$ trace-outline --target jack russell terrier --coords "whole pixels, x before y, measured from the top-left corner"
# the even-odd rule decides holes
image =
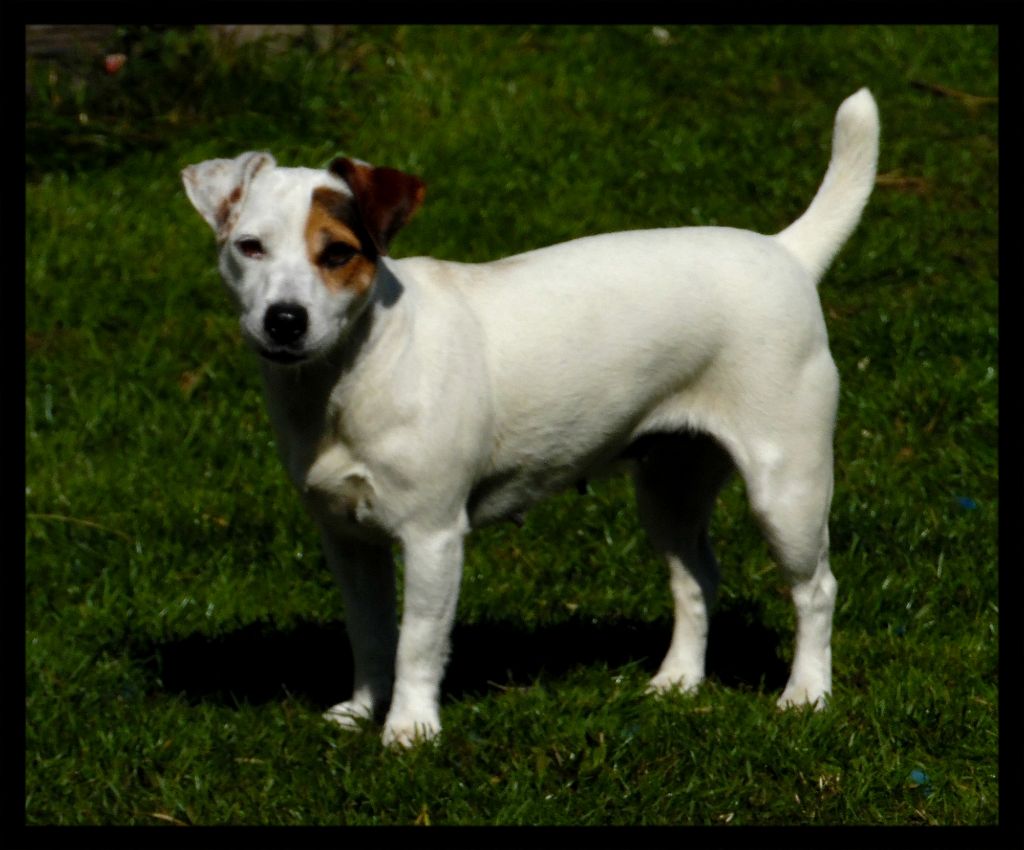
[[[341,587],[354,659],[354,694],[324,716],[347,728],[366,718],[384,719],[383,742],[407,746],[440,733],[439,694],[454,621],[467,531],[491,521],[517,516],[536,501],[621,459],[633,467],[639,512],[655,547],[667,560],[676,616],[670,647],[649,688],[694,690],[704,677],[709,614],[720,576],[707,531],[716,495],[735,466],[745,481],[750,506],[790,584],[797,617],[794,660],[779,706],[824,705],[831,689],[831,625],[837,586],[829,567],[827,522],[833,485],[832,443],[839,383],[815,286],[858,221],[875,181],[879,128],[876,104],[866,88],[843,102],[836,116],[831,160],[819,190],[803,216],[771,237],[728,227],[675,227],[589,236],[486,263],[470,264],[423,257],[391,259],[388,244],[424,200],[424,184],[417,177],[350,158],[335,158],[326,170],[278,167],[270,154],[257,151],[189,166],[181,173],[188,198],[217,235],[220,271],[239,308],[242,335],[259,355],[271,421],[286,470],[319,528],[328,562]],[[400,630],[396,621],[394,541],[404,558],[404,601]]]

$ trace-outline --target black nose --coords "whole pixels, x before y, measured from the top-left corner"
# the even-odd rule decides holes
[[[293,343],[305,334],[308,324],[308,315],[306,309],[298,304],[286,302],[278,302],[270,306],[266,311],[264,319],[264,330],[273,341],[282,345]]]

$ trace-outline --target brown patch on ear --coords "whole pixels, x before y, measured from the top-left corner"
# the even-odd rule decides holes
[[[375,261],[364,253],[366,235],[360,236],[349,223],[355,215],[352,199],[336,190],[322,187],[313,191],[310,211],[305,228],[305,237],[309,261],[318,272],[325,285],[332,291],[337,292],[348,289],[359,295],[364,294],[371,286],[376,269]],[[335,264],[338,254],[339,243],[351,249],[351,255],[342,265]]]
[[[423,202],[426,189],[425,184],[419,178],[391,168],[374,166],[344,157],[338,157],[329,165],[329,170],[343,179],[353,191],[362,223],[376,250],[381,255],[386,255],[391,240],[397,232],[411,217]]]
[[[216,228],[219,241],[223,241],[227,236],[233,223],[233,215],[236,211],[236,206],[240,200],[242,195],[242,186],[236,186],[232,192],[224,199],[221,202],[217,209],[216,216]]]
[[[206,222],[213,228],[218,242],[223,243],[229,235],[235,224],[248,187],[259,172],[268,166],[273,167],[275,159],[267,152],[247,152],[233,159],[213,159],[188,166],[182,170],[181,176],[187,197]]]

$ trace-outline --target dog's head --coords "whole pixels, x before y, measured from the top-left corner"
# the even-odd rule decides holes
[[[183,169],[182,177],[189,200],[214,230],[220,249],[220,272],[238,304],[243,335],[258,353],[276,363],[298,363],[315,359],[336,346],[373,293],[380,257],[386,254],[391,239],[422,203],[425,187],[418,178],[390,168],[377,168],[361,161],[338,157],[324,170],[278,167],[269,153],[249,152],[232,159],[212,159]]]

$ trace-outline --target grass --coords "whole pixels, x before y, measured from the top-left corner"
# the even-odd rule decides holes
[[[285,51],[218,45],[206,30],[122,31],[127,65],[111,78],[85,60],[30,63],[26,139],[26,822],[31,825],[107,824],[992,825],[998,821],[997,708],[997,106],[962,96],[995,96],[998,83],[995,27],[801,28],[342,28],[326,49],[306,38]],[[792,612],[785,590],[748,515],[739,483],[724,492],[713,530],[726,581],[713,625],[709,682],[696,697],[645,698],[643,688],[669,642],[670,606],[665,571],[639,532],[627,483],[615,479],[541,505],[520,529],[500,525],[475,534],[468,551],[439,744],[400,754],[382,750],[376,730],[346,735],[320,721],[319,711],[346,696],[350,667],[340,600],[275,455],[254,368],[216,276],[212,239],[180,190],[177,173],[186,163],[267,148],[284,164],[321,164],[338,150],[425,176],[429,203],[396,243],[396,251],[478,261],[592,232],[673,224],[729,224],[773,233],[803,210],[825,170],[832,115],[842,98],[864,83],[874,90],[884,120],[879,184],[860,227],[821,286],[834,354],[843,377],[832,528],[833,567],[841,585],[834,642],[835,697],[827,713],[778,713],[773,706],[791,654]]]

